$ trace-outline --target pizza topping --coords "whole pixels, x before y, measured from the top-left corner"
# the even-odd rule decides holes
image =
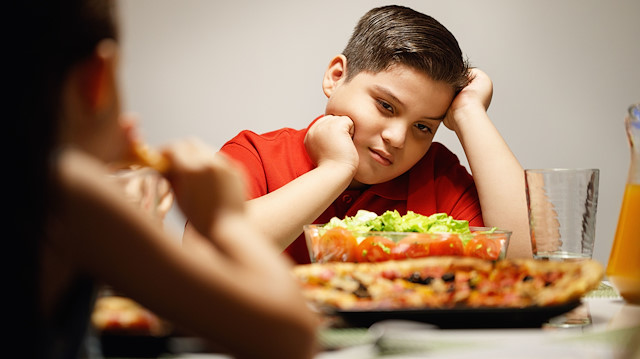
[[[455,280],[455,274],[450,272],[447,272],[449,273],[445,273],[442,277],[442,280],[446,282],[451,282]]]
[[[352,293],[355,295],[359,298],[369,298],[371,297],[368,291],[366,286],[365,286],[361,283],[360,282],[358,288]]]
[[[415,272],[411,274],[411,275],[407,280],[410,282],[415,283],[429,285],[434,278],[429,276],[424,278],[422,278],[418,272]]]

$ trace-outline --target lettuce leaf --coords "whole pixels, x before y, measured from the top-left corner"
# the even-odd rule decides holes
[[[324,226],[324,230],[336,227],[343,227],[354,232],[383,231],[402,232],[439,233],[445,232],[462,234],[470,233],[469,224],[467,220],[457,220],[445,213],[438,213],[428,216],[409,211],[403,216],[396,210],[384,212],[382,215],[378,215],[374,212],[363,210],[359,210],[355,216],[348,216],[343,219],[334,217]]]

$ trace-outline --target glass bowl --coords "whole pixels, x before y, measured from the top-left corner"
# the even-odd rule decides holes
[[[490,260],[497,260],[505,258],[510,238],[512,232],[488,227],[469,227],[470,233],[429,233],[407,232],[354,232],[342,227],[336,227],[329,229],[324,229],[322,224],[304,225],[304,232],[311,262],[376,262],[433,256],[462,256],[473,257]]]

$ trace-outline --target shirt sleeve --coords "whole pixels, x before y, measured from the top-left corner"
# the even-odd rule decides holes
[[[261,196],[267,194],[267,182],[263,163],[260,155],[251,138],[253,134],[249,131],[244,131],[223,145],[219,151],[238,163],[243,173],[247,195],[247,199],[253,199]]]

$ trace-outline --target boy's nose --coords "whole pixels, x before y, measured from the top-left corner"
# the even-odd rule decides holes
[[[396,148],[402,148],[404,145],[407,130],[405,125],[403,123],[392,121],[387,124],[383,129],[381,135],[384,141],[392,146]]]

